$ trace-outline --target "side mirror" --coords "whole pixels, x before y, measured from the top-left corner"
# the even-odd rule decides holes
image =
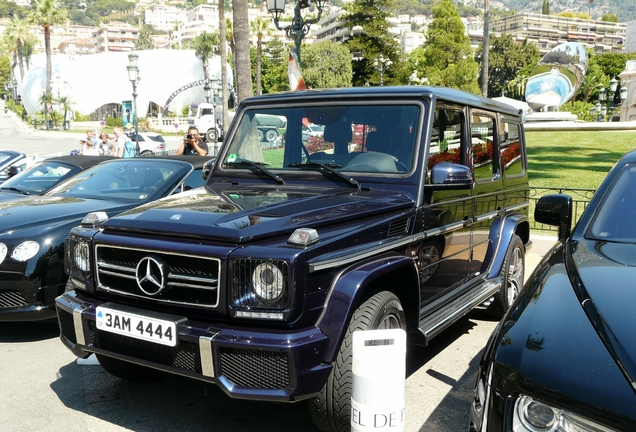
[[[430,180],[434,189],[470,189],[473,183],[472,174],[469,167],[463,165],[447,162],[440,162],[433,166],[430,173]]]
[[[9,179],[10,178],[14,176],[22,171],[22,168],[18,166],[10,166],[7,173]]]
[[[209,177],[214,167],[216,161],[216,157],[204,163],[202,170],[202,175],[203,179],[207,180]]]
[[[558,227],[558,240],[563,241],[569,237],[571,229],[572,219],[572,200],[571,196],[563,194],[546,195],[540,198],[536,205],[534,215],[535,221],[544,224]]]

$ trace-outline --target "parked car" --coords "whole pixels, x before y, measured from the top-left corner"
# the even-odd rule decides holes
[[[636,431],[636,339],[634,329],[636,262],[636,151],[632,151],[619,160],[601,184],[572,231],[572,199],[566,195],[550,195],[539,198],[535,212],[535,221],[559,227],[558,242],[544,257],[527,282],[522,292],[491,336],[480,363],[470,419],[470,431]]]
[[[167,150],[166,142],[161,134],[153,132],[139,132],[136,136],[134,132],[127,132],[126,135],[131,142],[136,145],[135,135],[137,138],[140,149],[140,155],[145,156],[156,155],[160,155]]]
[[[89,222],[71,231],[67,245],[68,291],[56,300],[62,340],[79,358],[95,353],[105,370],[124,379],[149,379],[164,371],[218,384],[230,397],[283,402],[309,399],[313,419],[321,430],[349,430],[351,418],[351,343],[354,330],[390,328],[407,330],[413,343],[425,345],[436,335],[476,307],[484,306],[500,317],[521,288],[526,245],[529,241],[528,205],[529,193],[524,133],[520,113],[512,107],[454,89],[407,86],[301,91],[258,96],[244,100],[240,105],[204,189],[129,210],[94,227]],[[259,141],[259,115],[277,119],[283,147],[266,148]],[[324,146],[304,146],[301,126],[307,121],[324,127]],[[363,125],[368,134],[353,136],[353,125]]]
[[[310,125],[303,125],[302,128],[302,138],[304,142],[308,141],[310,137],[315,136],[320,136],[324,135],[324,130],[321,126],[313,124],[308,124]]]
[[[55,318],[54,299],[63,292],[67,279],[63,266],[64,256],[64,242],[71,228],[79,224],[87,213],[98,211],[110,216],[157,199],[203,185],[202,171],[204,164],[210,158],[200,157],[167,156],[129,159],[115,158],[88,169],[68,179],[43,196],[29,196],[0,203],[0,321],[31,321]]]
[[[49,158],[41,161],[26,170],[21,170],[16,174],[0,185],[0,201],[4,201],[16,199],[26,195],[40,195],[44,194],[61,182],[84,170],[92,167],[107,160],[113,159],[115,157],[103,156],[61,156]]]
[[[23,168],[19,165],[26,164],[27,160],[27,156],[21,152],[10,150],[0,150],[0,183],[7,180],[9,177],[9,168],[16,163],[18,167]]]

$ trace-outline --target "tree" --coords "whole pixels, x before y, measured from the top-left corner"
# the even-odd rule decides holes
[[[236,88],[238,84],[237,70],[236,65],[236,46],[234,36],[234,30],[232,21],[228,17],[226,20],[226,38],[230,48],[231,54],[231,61],[234,81],[234,87]]]
[[[17,65],[19,66],[20,74],[20,78],[24,79],[24,47],[25,43],[29,43],[33,44],[35,37],[29,32],[29,23],[25,20],[23,20],[16,16],[14,16],[9,22],[9,23],[2,35],[4,42],[11,51],[14,51],[17,57]]]
[[[229,115],[228,110],[229,106],[228,101],[228,89],[227,64],[226,26],[225,11],[225,1],[223,0],[218,2],[219,20],[219,46],[221,65],[221,88],[222,110],[222,119],[223,135],[224,137],[229,125]]]
[[[147,50],[154,49],[155,47],[154,39],[152,37],[153,31],[154,33],[154,28],[150,25],[142,24],[138,34],[138,37],[134,44],[135,46],[135,50]]]
[[[379,72],[374,67],[374,59],[382,55],[393,63],[392,67],[387,69],[384,75],[384,81],[389,84],[395,83],[395,76],[394,71],[400,67],[397,63],[401,63],[398,44],[389,33],[387,19],[390,15],[390,11],[394,9],[394,0],[358,0],[345,4],[346,14],[341,18],[341,22],[352,32],[353,36],[344,42],[354,58],[352,66],[352,86],[378,85],[380,80]],[[362,28],[361,32],[353,32],[354,28]]]
[[[464,32],[464,27],[455,7],[450,0],[442,0],[433,10],[433,18],[429,26],[427,34],[427,41],[423,48],[416,49],[411,58],[413,62],[411,70],[417,71],[417,78],[430,85],[456,88],[480,95],[480,88],[477,81],[478,65],[473,56],[469,38]]]
[[[352,73],[351,56],[349,50],[341,44],[330,41],[323,41],[325,42],[314,43],[308,46],[303,53],[302,68],[303,77],[308,88],[324,88],[351,87]]]
[[[238,94],[238,102],[253,95],[251,77],[250,46],[250,40],[248,12],[248,4],[247,0],[235,0],[233,3],[233,12],[234,36],[236,47],[236,67]]]
[[[62,24],[66,21],[66,9],[61,9],[56,0],[34,0],[34,8],[29,15],[29,21],[41,26],[44,31],[45,48],[46,58],[46,94],[50,96],[51,90],[51,77],[52,73],[51,54],[51,27]]]
[[[259,14],[251,23],[251,29],[257,37],[257,51],[256,74],[256,94],[259,95],[262,93],[261,88],[261,71],[262,49],[262,43],[263,37],[268,31],[268,22],[265,22]]]
[[[278,36],[276,36],[264,45],[264,54],[262,57],[262,79],[263,93],[274,93],[289,90],[288,64],[289,52],[289,48],[282,42]]]
[[[606,13],[608,14],[604,14],[601,18],[601,21],[608,22],[612,22],[617,23],[619,22],[619,18],[616,14],[610,13]]]
[[[500,37],[492,37],[489,52],[490,52],[489,69],[488,93],[491,97],[503,95],[508,85],[511,81],[515,80],[520,71],[528,67],[530,72],[536,65],[541,57],[541,56],[536,46],[525,41],[522,43],[515,43],[511,35],[503,34]],[[478,62],[483,49],[479,49],[476,54]]]
[[[548,0],[543,0],[542,13],[544,15],[550,15],[550,4]]]
[[[489,52],[490,42],[489,23],[490,19],[489,4],[489,0],[484,0],[484,28],[482,46],[482,53],[481,76],[481,88],[482,96],[487,97],[488,95],[488,86],[487,84],[489,80]]]
[[[209,79],[208,62],[216,50],[216,48],[219,44],[219,37],[218,33],[209,33],[204,31],[195,37],[192,41],[192,46],[195,51],[195,55],[201,62],[203,69],[203,75],[205,80]]]

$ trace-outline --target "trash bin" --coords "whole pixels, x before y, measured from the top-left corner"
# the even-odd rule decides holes
[[[351,425],[352,431],[376,431],[399,432],[403,431],[404,425],[404,401],[406,350],[406,334],[404,330],[399,329],[381,330],[357,331],[353,333],[352,362],[353,384],[351,406]]]

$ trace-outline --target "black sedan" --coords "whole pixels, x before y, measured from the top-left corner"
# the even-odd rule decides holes
[[[160,198],[204,185],[203,170],[204,164],[213,159],[199,156],[166,156],[125,159],[113,159],[86,170],[70,178],[43,196],[28,196],[0,203],[0,321],[31,321],[55,318],[54,299],[64,291],[67,278],[64,272],[64,242],[71,228],[78,225],[88,213],[101,211],[108,217]]]
[[[572,199],[566,195],[551,195],[540,198],[535,211],[535,221],[559,227],[559,242],[544,257],[527,282],[520,295],[499,324],[489,341],[480,364],[470,420],[470,431],[636,431],[636,334],[634,322],[636,301],[636,150],[623,157],[610,171],[572,231]]]
[[[92,167],[107,160],[113,159],[116,157],[98,156],[65,155],[67,156],[52,157],[41,161],[29,168],[16,174],[0,185],[0,201],[13,200],[25,195],[41,195],[47,192],[63,181],[84,170]]]

